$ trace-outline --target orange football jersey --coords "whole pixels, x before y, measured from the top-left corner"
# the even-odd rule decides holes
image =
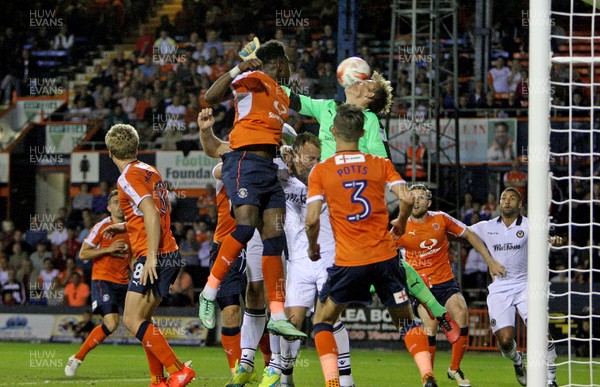
[[[325,200],[330,210],[330,218],[336,244],[335,264],[339,266],[360,266],[387,260],[397,255],[395,244],[388,230],[389,219],[384,195],[387,184],[393,185],[405,182],[395,170],[391,161],[382,157],[355,151],[336,152],[334,156],[316,165],[309,176],[307,203],[317,200]]]
[[[150,197],[159,211],[160,219],[160,236],[157,254],[165,254],[176,251],[178,247],[170,229],[170,215],[168,191],[158,171],[152,166],[136,160],[125,167],[118,180],[118,192],[119,204],[126,218],[127,231],[131,242],[131,248],[136,259],[142,256],[147,256],[147,239],[143,214],[139,207],[143,199]]]
[[[235,220],[231,215],[230,203],[224,185],[221,180],[216,179],[216,191],[217,193],[216,200],[218,215],[216,228],[214,232],[213,239],[215,242],[220,244],[227,235],[234,231],[236,224]],[[213,178],[214,176],[214,168],[213,170]]]
[[[420,274],[424,274],[428,276],[430,281],[433,285],[445,282],[454,278],[450,263],[448,254],[449,244],[446,232],[456,236],[461,236],[465,231],[467,226],[444,212],[437,212],[429,211],[425,220],[420,223],[415,223],[410,217],[407,223],[406,232],[397,241],[397,245],[405,249],[405,260]]]
[[[97,249],[108,247],[116,240],[123,240],[127,248],[127,257],[119,257],[107,255],[97,258],[93,260],[92,275],[92,280],[101,280],[121,284],[125,284],[129,283],[129,264],[132,258],[131,249],[129,238],[127,233],[116,234],[112,237],[106,237],[103,232],[105,228],[113,224],[111,217],[107,217],[93,226],[90,232],[83,242]]]
[[[234,127],[229,137],[230,146],[233,150],[248,145],[263,144],[281,145],[283,123],[287,120],[289,113],[289,98],[283,89],[268,75],[260,71],[252,71],[243,73],[236,77],[231,85],[235,101],[236,111]]]

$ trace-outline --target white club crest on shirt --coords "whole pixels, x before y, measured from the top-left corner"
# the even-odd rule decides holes
[[[420,246],[422,249],[426,249],[430,250],[435,246],[437,245],[438,241],[435,239],[429,239],[421,242]]]
[[[522,230],[518,230],[520,231],[517,231],[516,235],[518,238],[522,238],[524,235],[524,231]]]
[[[439,229],[439,225],[437,223],[433,223],[433,228],[434,230],[438,230]]]

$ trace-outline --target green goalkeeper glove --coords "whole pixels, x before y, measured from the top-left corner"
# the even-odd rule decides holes
[[[256,58],[256,50],[260,47],[260,43],[258,38],[256,36],[252,41],[246,44],[243,48],[238,54],[240,58],[244,61],[246,61],[250,59]]]

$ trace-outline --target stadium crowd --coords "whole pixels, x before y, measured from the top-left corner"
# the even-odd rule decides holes
[[[78,88],[74,99],[62,118],[73,121],[97,121],[106,130],[116,123],[132,123],[139,131],[141,141],[151,149],[184,150],[200,149],[196,118],[202,107],[212,107],[216,121],[214,131],[225,140],[233,125],[234,111],[230,103],[208,105],[203,96],[215,80],[239,61],[237,53],[244,43],[256,36],[245,32],[240,23],[257,15],[270,15],[264,20],[253,20],[254,30],[261,40],[275,38],[285,43],[288,55],[294,65],[292,78],[296,91],[318,98],[335,98],[337,84],[335,69],[337,61],[335,7],[309,7],[302,16],[320,28],[280,28],[272,26],[275,10],[264,4],[253,13],[233,12],[225,3],[184,1],[182,9],[172,21],[164,14],[156,31],[147,31],[141,23],[156,11],[156,1],[147,0],[127,2],[93,2],[93,7],[85,7],[79,2],[56,2],[51,17],[62,20],[60,28],[7,27],[0,35],[0,69],[2,101],[9,99],[13,90],[23,96],[30,92],[29,80],[49,73],[32,54],[45,50],[67,50],[70,64],[85,57],[85,49],[94,45],[117,43],[127,34],[138,34],[133,55],[119,51],[107,66],[96,65],[96,74],[87,85]],[[0,258],[0,281],[3,286],[3,303],[39,302],[44,289],[58,289],[79,281],[83,290],[89,281],[90,265],[78,260],[77,253],[90,227],[105,215],[109,183],[103,182],[95,189],[100,194],[92,197],[87,187],[53,218],[53,223],[35,227],[35,218],[29,230],[14,230],[9,219],[4,222]],[[448,110],[461,109],[461,117],[523,117],[526,113],[528,90],[526,26],[504,20],[493,25],[490,57],[493,64],[485,80],[474,79],[470,69],[461,68],[459,75],[459,100],[456,104],[452,82],[445,83],[440,103]],[[174,230],[187,264],[180,293],[185,295],[169,302],[183,305],[193,303],[193,288],[201,288],[208,273],[208,254],[215,224],[214,190],[208,189],[207,195],[196,202],[198,217],[192,222],[175,219]],[[561,270],[568,268],[590,269],[589,249],[580,248],[593,240],[595,254],[600,254],[600,239],[597,225],[600,221],[600,210],[596,201],[592,212],[587,205],[553,205],[550,216],[558,223],[584,219],[594,220],[596,227],[574,226],[571,231],[573,246],[570,266],[566,249],[552,251],[551,268]],[[501,184],[485,196],[475,197],[467,192],[458,218],[469,225],[498,215],[496,191],[513,185],[525,196],[527,177],[525,166],[515,159],[511,170],[504,173]],[[553,116],[564,117],[570,113],[561,107],[569,104],[582,107],[572,111],[576,128],[585,129],[594,106],[600,106],[600,92],[591,93],[591,87],[557,88],[553,96]],[[574,199],[600,199],[600,181],[580,178],[590,175],[590,163],[574,157],[572,164],[573,184],[555,184],[552,192],[559,202],[571,190]],[[463,261],[464,287],[480,287],[487,282],[486,268],[476,251],[464,249],[454,255]],[[396,100],[391,111],[398,113],[411,108],[401,98],[411,93],[410,66],[400,66],[394,85]],[[367,40],[360,43],[359,53],[374,70],[383,71],[387,61],[384,53]],[[419,64],[415,78],[417,95],[427,94],[431,65],[424,62]],[[588,151],[599,144],[583,132],[570,137],[573,151]],[[474,26],[461,18],[460,28],[464,49],[473,53]],[[551,278],[553,282],[587,283],[590,276],[582,271],[574,274],[558,273]],[[298,131],[315,129],[305,117],[292,112],[289,121]],[[552,69],[552,79],[563,83],[569,76],[568,65],[555,64]],[[27,18],[26,9],[12,4],[16,17]],[[66,298],[49,301],[54,303],[73,302]],[[81,20],[89,20],[91,28],[85,28]],[[561,42],[555,39],[552,45],[558,50]],[[563,227],[559,230],[564,236],[570,231]],[[570,141],[556,141],[563,146]],[[556,164],[566,164],[561,157]],[[595,113],[596,126],[600,115]]]

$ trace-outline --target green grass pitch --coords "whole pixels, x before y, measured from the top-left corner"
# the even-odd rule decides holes
[[[100,345],[89,354],[74,378],[65,378],[63,370],[68,357],[76,352],[79,346],[74,344],[0,343],[0,376],[0,386],[101,386],[120,387],[149,386],[149,379],[146,358],[141,346],[125,345]],[[418,372],[409,354],[404,351],[353,350],[352,355],[352,367],[356,385],[360,387],[414,387],[421,386]],[[474,387],[491,387],[518,386],[511,362],[502,358],[499,352],[467,352],[462,364],[462,368]],[[192,360],[197,377],[189,386],[225,386],[229,372],[224,353],[220,347],[205,348],[185,347],[173,347],[182,361]],[[306,349],[301,352],[295,371],[295,382],[298,387],[316,387],[324,385],[317,355],[313,349]],[[448,380],[445,373],[450,361],[450,351],[438,351],[435,360],[435,368],[439,386],[457,386],[455,382]],[[573,366],[573,382],[582,385],[592,385],[588,366]],[[558,379],[560,386],[568,383],[566,366],[559,367]],[[594,366],[594,378],[597,384],[600,373],[600,366]],[[258,366],[262,367],[262,356],[257,356]],[[559,361],[565,361],[565,357],[559,357]]]

